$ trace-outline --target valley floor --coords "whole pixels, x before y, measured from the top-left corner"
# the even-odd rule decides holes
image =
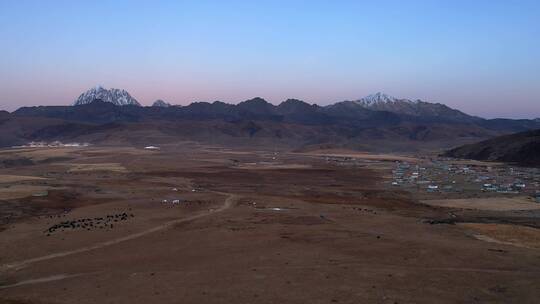
[[[540,208],[520,208],[525,203],[480,193],[481,208],[475,208],[472,194],[427,194],[389,185],[396,161],[415,163],[423,160],[411,155],[374,155],[344,151],[323,151],[315,153],[298,153],[270,150],[234,150],[186,142],[150,150],[124,147],[55,147],[0,150],[0,159],[14,165],[0,169],[0,303],[538,303],[540,289]],[[500,205],[510,200],[509,207],[487,208],[491,198]]]

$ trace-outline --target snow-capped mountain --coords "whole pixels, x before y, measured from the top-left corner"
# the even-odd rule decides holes
[[[380,104],[384,104],[402,102],[413,103],[417,103],[419,100],[414,101],[406,99],[399,99],[389,95],[379,92],[378,93],[372,94],[355,101],[354,102],[361,105],[368,107],[374,106]]]
[[[392,112],[401,114],[416,115],[422,115],[419,113],[419,109],[432,104],[429,103],[424,103],[419,100],[400,99],[380,92],[372,94],[357,100],[352,101],[352,103],[371,110]]]
[[[159,99],[157,100],[153,103],[152,107],[169,107],[172,105],[160,99]]]
[[[369,95],[360,99],[346,102],[350,105],[355,105],[367,109],[377,111],[383,111],[412,116],[425,117],[439,117],[452,120],[469,120],[474,118],[460,111],[451,108],[443,104],[426,102],[418,99],[414,100],[397,98],[380,92]]]
[[[75,106],[79,105],[88,104],[92,102],[97,99],[105,102],[109,102],[119,106],[131,105],[140,106],[139,102],[134,98],[126,91],[122,89],[118,89],[112,88],[108,90],[101,86],[97,86],[90,89],[79,96],[73,105]]]

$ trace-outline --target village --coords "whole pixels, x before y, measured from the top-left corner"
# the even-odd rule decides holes
[[[502,195],[528,195],[540,204],[540,169],[536,168],[515,167],[502,164],[493,164],[477,163],[463,164],[451,159],[440,158],[426,159],[416,164],[404,161],[395,161],[392,173],[392,179],[389,183],[394,187],[398,187],[413,192],[423,192],[437,194],[445,193],[450,194],[473,195],[484,196],[497,194]]]
[[[43,141],[32,141],[24,145],[14,146],[10,147],[14,149],[23,148],[48,148],[69,147],[87,147],[91,145],[88,143],[81,143],[75,142],[67,143],[63,143],[60,141],[45,142]]]
[[[383,183],[387,187],[394,190],[402,190],[407,191],[422,199],[431,199],[439,197],[450,198],[483,197],[497,196],[501,197],[526,196],[536,203],[540,203],[540,168],[524,167],[513,166],[500,163],[470,162],[435,156],[419,156],[415,158],[409,157],[396,158],[374,157],[368,158],[348,156],[329,155],[323,158],[326,164],[334,166],[353,168],[369,168],[386,171],[391,171]]]

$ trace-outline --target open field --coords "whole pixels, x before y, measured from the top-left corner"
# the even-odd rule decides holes
[[[75,163],[77,164],[72,164],[71,167],[68,172],[77,172],[98,171],[102,171],[123,172],[127,172],[126,168],[121,165],[122,164],[116,163],[103,163],[85,164]]]
[[[363,152],[341,149],[327,149],[325,150],[320,150],[312,151],[305,153],[308,155],[313,155],[333,157],[346,157],[370,160],[398,161],[416,162],[419,161],[416,157],[402,155],[384,154],[378,153],[378,154]]]
[[[37,196],[41,195],[47,191],[50,187],[43,186],[25,185],[15,185],[7,187],[0,187],[0,200],[6,200],[24,198],[32,195]]]
[[[535,202],[529,197],[518,196],[516,197],[501,197],[479,198],[454,199],[432,200],[422,200],[421,202],[428,205],[452,208],[474,209],[483,210],[503,211],[518,210],[533,210],[540,209],[540,204]]]
[[[453,193],[450,199],[432,200],[443,193],[431,193],[429,204],[423,191],[387,185],[396,161],[417,161],[415,156],[354,154],[292,153],[287,151],[233,150],[187,143],[183,145],[162,146],[160,150],[150,151],[139,148],[113,147],[55,148],[20,149],[26,158],[32,157],[32,162],[13,163],[1,169],[0,212],[0,303],[402,303],[537,303],[540,293],[540,249],[539,245],[540,209],[522,195],[490,195],[494,198],[473,198],[471,193]],[[0,160],[24,158],[12,149],[0,152]]]
[[[10,175],[0,175],[0,183],[13,183],[23,181],[41,180],[44,178],[40,177],[32,176]]]
[[[21,148],[4,150],[1,155],[15,155],[22,158],[28,158],[34,161],[40,161],[52,158],[67,157],[76,152],[82,148],[70,147],[60,147],[56,148],[48,147],[46,148]]]
[[[540,229],[528,227],[512,225],[496,224],[463,223],[459,225],[473,231],[475,237],[479,239],[502,244],[506,244],[516,246],[535,249],[540,249]]]
[[[288,169],[307,169],[312,167],[310,165],[302,164],[289,164],[261,163],[245,163],[247,164],[242,164],[237,167],[240,169],[245,169],[260,170],[265,169],[269,170]]]

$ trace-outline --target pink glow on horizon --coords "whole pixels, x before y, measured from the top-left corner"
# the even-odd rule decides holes
[[[343,91],[321,87],[307,87],[301,88],[310,93],[303,93],[291,87],[273,90],[247,86],[243,89],[231,86],[216,86],[208,85],[211,89],[206,89],[203,84],[193,83],[185,86],[175,85],[160,87],[153,83],[144,83],[133,85],[125,83],[118,83],[118,85],[111,86],[104,84],[107,89],[112,87],[125,89],[144,106],[150,106],[156,99],[162,99],[172,104],[181,105],[186,105],[196,101],[203,101],[212,102],[216,100],[234,104],[255,97],[261,97],[274,104],[278,104],[289,98],[295,98],[321,105],[325,105],[340,101],[357,99],[377,91],[382,91],[399,98],[421,99],[425,101],[442,103],[462,111],[468,114],[488,118],[502,117],[511,118],[535,118],[540,115],[537,107],[517,102],[511,102],[511,100],[524,100],[528,98],[527,94],[497,92],[482,95],[464,94],[451,96],[433,92],[426,94],[416,94],[411,90],[403,90],[398,94],[377,88],[369,89],[358,89],[363,93],[358,93]],[[0,105],[3,110],[13,111],[22,106],[53,105],[71,105],[80,94],[94,85],[83,88],[79,86],[51,86],[47,84],[38,85],[34,84],[31,89],[25,88],[3,88],[4,96],[12,96],[11,102]],[[482,103],[466,102],[463,101],[476,99],[491,100],[489,110]],[[505,115],[505,113],[515,113],[512,115]]]

